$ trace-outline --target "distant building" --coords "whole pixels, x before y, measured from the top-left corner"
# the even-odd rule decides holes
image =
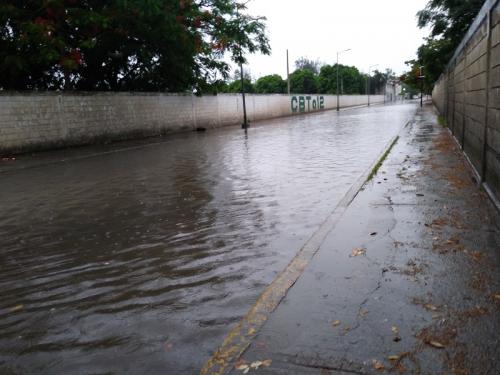
[[[385,86],[385,101],[388,102],[393,102],[404,99],[403,92],[403,88],[401,82],[398,80],[394,79],[387,82]]]

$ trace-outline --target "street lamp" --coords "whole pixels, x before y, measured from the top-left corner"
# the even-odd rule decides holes
[[[337,68],[337,81],[336,85],[337,97],[337,111],[339,111],[339,54],[352,50],[350,48],[345,50],[339,51],[336,53],[337,57],[337,64],[336,62]]]
[[[368,71],[367,86],[368,104],[366,105],[370,106],[370,72],[372,68],[377,66],[380,64],[375,64],[370,66],[369,67]]]

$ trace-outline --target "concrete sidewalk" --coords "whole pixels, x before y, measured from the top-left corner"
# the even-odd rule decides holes
[[[430,105],[417,112],[415,120],[401,132],[399,140],[373,179],[367,183],[345,212],[297,281],[267,320],[237,362],[233,361],[229,373],[294,374],[367,374],[389,372],[415,374],[500,374],[500,319],[499,214],[484,193],[480,191],[469,167],[446,129],[437,124],[435,113]]]

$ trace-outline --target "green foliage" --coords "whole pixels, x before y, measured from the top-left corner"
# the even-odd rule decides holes
[[[447,39],[438,39],[426,38],[426,42],[420,46],[417,52],[418,59],[406,62],[410,67],[410,71],[405,74],[404,82],[413,87],[419,89],[420,84],[419,79],[420,66],[423,66],[422,72],[424,76],[423,83],[424,92],[429,93],[431,92],[434,84],[442,73],[455,49],[455,47],[451,41]]]
[[[318,93],[317,88],[318,86],[317,81],[317,77],[311,70],[307,69],[296,69],[290,76],[290,89],[291,93],[300,93],[305,94]]]
[[[369,86],[371,95],[382,94],[383,94],[385,85],[389,80],[394,78],[394,75],[390,69],[388,69],[385,73],[379,72],[381,71],[376,70],[370,74],[370,84]]]
[[[227,91],[225,92],[232,93],[240,93],[242,92],[241,87],[242,87],[240,79],[237,79],[229,84],[227,87]],[[243,80],[243,86],[245,90],[245,93],[254,93],[255,89],[252,83],[249,79],[245,78]]]
[[[483,5],[484,0],[431,0],[427,3],[426,8],[417,13],[419,27],[431,27],[431,39],[442,38],[447,40],[456,48],[472,23],[475,17]]]
[[[181,91],[195,87],[201,90],[220,75],[227,77],[229,67],[221,58],[228,53],[234,62],[245,61],[245,54],[259,51],[266,54],[270,51],[263,18],[254,18],[244,13],[246,7],[233,0],[206,0],[202,1],[184,0],[39,0],[25,1],[5,0],[0,3],[0,89],[64,89],[97,90]]]
[[[272,93],[281,94],[287,92],[287,83],[282,79],[280,75],[276,74],[264,76],[260,78],[256,81],[255,88],[256,93],[269,94],[274,94]]]
[[[343,65],[339,64],[339,94],[361,94],[365,93],[366,77],[360,73],[356,67]],[[319,84],[319,92],[326,94],[337,94],[337,64],[333,65],[325,65],[321,68],[318,80]]]
[[[403,78],[406,84],[414,88],[420,85],[416,78],[420,66],[424,66],[424,72],[425,78],[423,84],[425,92],[430,93],[434,83],[439,77],[444,70],[446,66],[483,4],[484,0],[431,0],[427,3],[426,8],[417,13],[419,27],[430,27],[431,31],[430,36],[425,39],[425,43],[420,46],[417,52],[417,59],[406,62],[410,67],[410,71],[405,74]]]

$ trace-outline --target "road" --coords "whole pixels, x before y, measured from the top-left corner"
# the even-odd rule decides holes
[[[176,135],[165,138],[25,156],[0,164],[0,291],[0,368],[3,373],[110,373],[195,374],[231,329],[331,212],[352,185],[369,167],[415,111],[414,103],[317,113],[254,123],[246,135],[239,127]]]

